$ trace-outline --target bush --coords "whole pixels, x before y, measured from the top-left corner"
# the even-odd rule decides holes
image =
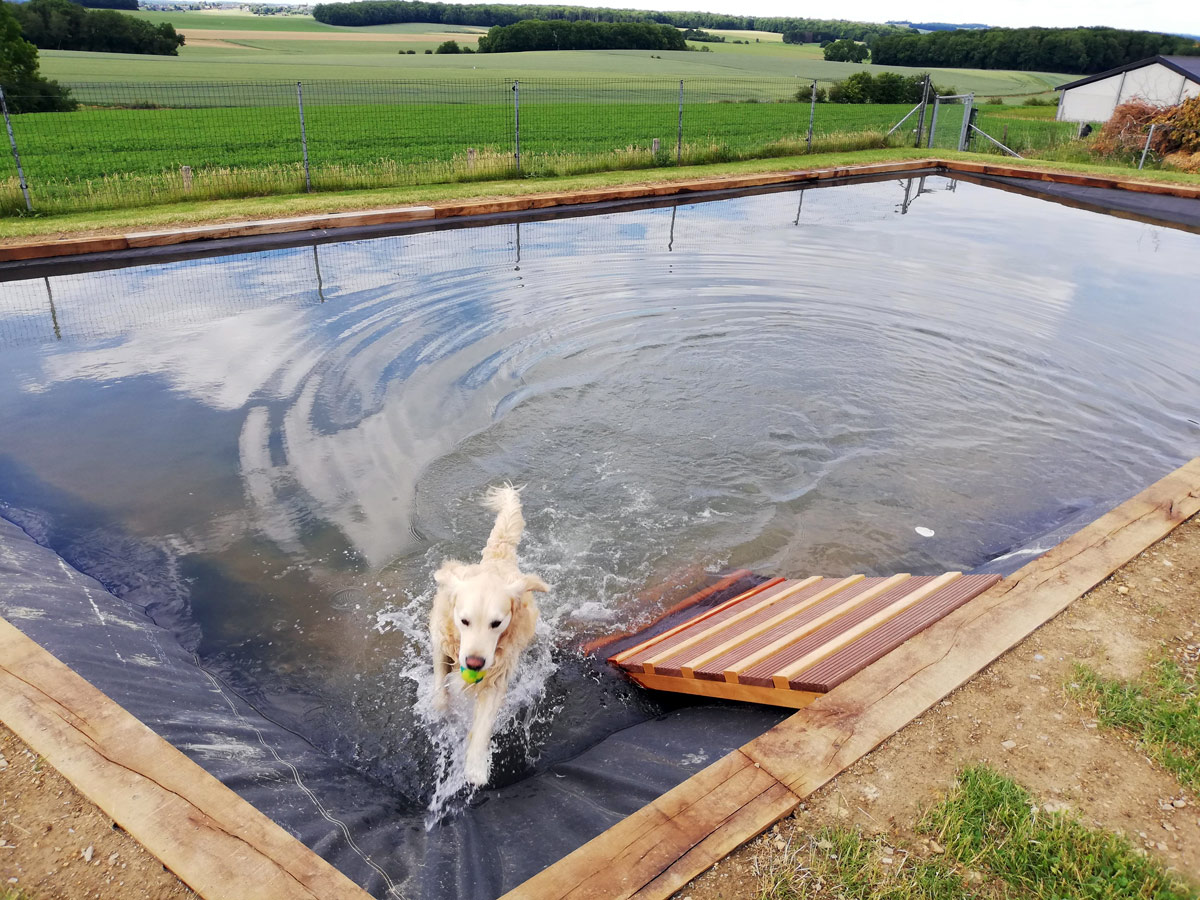
[[[1035,96],[1030,96],[1024,100],[1022,105],[1031,107],[1052,106],[1057,105],[1057,101],[1047,98],[1043,98]]]
[[[823,49],[824,59],[828,61],[836,61],[860,63],[867,59],[870,53],[869,49],[864,45],[844,37],[829,44]]]
[[[796,91],[795,98],[796,102],[808,103],[812,102],[814,98],[814,93],[812,87],[801,87]],[[827,96],[827,92],[825,88],[821,87],[817,87],[815,94],[815,102],[821,103],[826,102]]]
[[[1142,100],[1132,100],[1116,107],[1111,117],[1101,128],[1091,147],[1093,153],[1102,157],[1117,157],[1139,152],[1145,145],[1149,127],[1164,112],[1160,108]],[[1157,131],[1150,149],[1161,156],[1165,151],[1167,136],[1166,131]]]
[[[925,75],[902,76],[895,73],[884,72],[874,76],[863,70],[842,81],[835,82],[828,92],[828,101],[835,103],[884,103],[889,104],[906,103],[915,104],[921,102]],[[944,95],[954,93],[953,89],[934,86],[931,90]]]
[[[438,54],[458,54],[463,51],[455,40],[447,40],[439,45],[434,52]]]

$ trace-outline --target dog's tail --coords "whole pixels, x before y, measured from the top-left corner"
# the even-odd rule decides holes
[[[484,500],[484,506],[496,512],[496,519],[483,553],[483,560],[496,559],[515,560],[516,549],[521,539],[525,525],[518,490],[510,484],[491,487]]]

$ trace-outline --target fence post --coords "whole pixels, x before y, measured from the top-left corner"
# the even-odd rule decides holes
[[[966,150],[971,115],[973,110],[974,100],[974,94],[972,91],[967,97],[964,105],[963,116],[958,144],[956,149],[961,152]]]
[[[299,80],[297,83],[297,93],[300,129],[305,177],[306,191],[312,192],[311,183],[308,148],[307,143],[302,90],[302,85]]]
[[[1155,129],[1157,123],[1152,123],[1150,128],[1144,148],[1138,166],[1138,170],[1142,169],[1147,155],[1151,146],[1153,136]]]
[[[924,127],[929,94],[931,82],[931,76],[926,75],[923,86],[921,108],[919,114],[916,140],[915,147],[920,148]]]
[[[927,147],[932,148],[934,143],[940,102],[940,98],[935,92],[934,97],[934,110],[930,122],[930,126]]]
[[[811,153],[814,126],[817,89],[817,82],[815,78],[812,83],[811,91],[810,114],[810,118],[807,135],[807,152]]]
[[[677,166],[681,165],[683,122],[684,82],[681,78],[679,85],[678,115],[677,138]]]
[[[20,187],[22,191],[28,211],[33,212],[31,200],[11,122],[5,97],[2,87],[0,87],[0,110],[2,110],[13,157],[16,165]]]
[[[519,175],[521,167],[520,160],[520,115],[519,92],[519,80],[514,80],[512,89],[514,93],[514,124],[515,146],[515,160],[516,170]]]

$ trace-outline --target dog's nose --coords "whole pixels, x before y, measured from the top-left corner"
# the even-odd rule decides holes
[[[482,657],[476,656],[467,656],[465,662],[467,668],[477,671],[483,669],[486,661]]]

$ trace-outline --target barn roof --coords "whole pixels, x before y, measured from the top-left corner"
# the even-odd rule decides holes
[[[1107,78],[1114,75],[1143,67],[1155,63],[1159,63],[1181,74],[1187,79],[1200,83],[1200,57],[1192,56],[1164,56],[1160,55],[1133,62],[1056,87],[1055,90],[1063,90],[1077,87]]]

